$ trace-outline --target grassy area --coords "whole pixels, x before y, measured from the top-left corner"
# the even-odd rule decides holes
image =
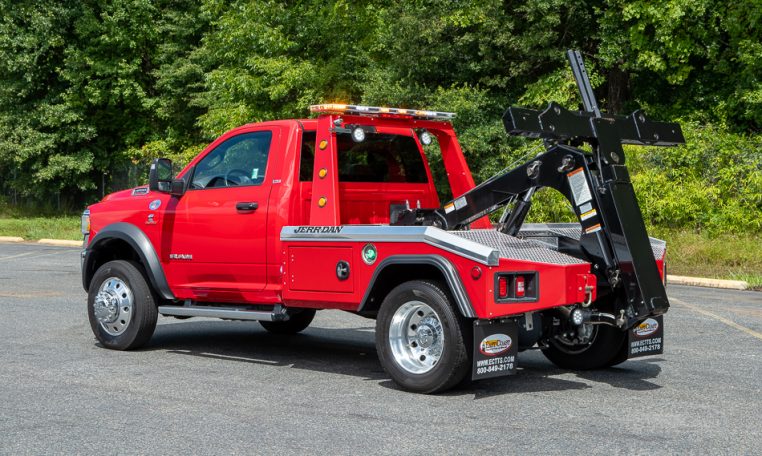
[[[688,231],[653,229],[651,235],[668,241],[668,270],[669,274],[740,280],[745,280],[753,287],[762,289],[762,235],[724,235],[713,237]],[[20,236],[28,240],[46,238],[79,240],[83,237],[80,232],[80,218],[76,216],[52,217],[0,218],[0,236]]]
[[[714,237],[687,231],[653,229],[650,235],[667,240],[667,261],[669,274],[739,280],[747,281],[753,288],[762,289],[762,235],[745,234],[741,235],[722,235]]]
[[[76,216],[62,216],[58,217],[39,217],[17,218],[0,218],[0,236],[20,236],[27,240],[36,240],[45,238],[78,240],[82,239],[80,224],[80,217]]]

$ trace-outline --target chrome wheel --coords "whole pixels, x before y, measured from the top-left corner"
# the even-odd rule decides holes
[[[396,364],[408,372],[415,374],[422,374],[431,370],[439,361],[442,355],[444,344],[444,331],[439,316],[430,306],[420,301],[409,301],[398,308],[392,318],[389,328],[389,343]]]
[[[123,333],[128,327],[132,317],[134,305],[133,293],[124,281],[116,277],[110,277],[103,281],[93,302],[93,309],[95,317],[105,332],[112,336],[117,336]]]

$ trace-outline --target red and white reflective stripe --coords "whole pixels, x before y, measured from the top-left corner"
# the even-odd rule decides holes
[[[347,114],[370,115],[390,115],[410,117],[434,120],[450,120],[455,117],[455,113],[423,110],[410,109],[386,107],[368,106],[340,104],[321,104],[310,106],[310,111],[320,113],[336,113]]]

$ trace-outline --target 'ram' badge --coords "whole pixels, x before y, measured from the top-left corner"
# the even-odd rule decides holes
[[[157,199],[150,202],[149,207],[150,210],[157,210],[161,205],[161,200]]]

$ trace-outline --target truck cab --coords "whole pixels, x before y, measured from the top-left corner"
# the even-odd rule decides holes
[[[447,390],[468,376],[477,379],[515,373],[517,351],[539,347],[557,365],[575,368],[604,367],[622,362],[630,356],[629,331],[660,313],[618,315],[611,302],[619,298],[586,251],[584,226],[532,225],[508,235],[486,217],[494,208],[469,213],[456,227],[451,217],[478,205],[475,184],[451,123],[454,113],[379,107],[332,104],[311,107],[317,118],[247,124],[223,134],[176,174],[169,160],[158,159],[151,166],[149,185],[112,194],[87,209],[83,218],[85,245],[82,255],[83,286],[88,292],[88,315],[95,336],[107,349],[135,349],[150,340],[159,314],[184,318],[199,316],[259,321],[267,331],[294,334],[308,327],[317,310],[337,309],[377,319],[377,348],[382,365],[395,381],[408,390],[427,393]],[[424,147],[436,139],[454,200],[441,204]],[[664,243],[651,239],[652,261],[663,276]],[[564,178],[573,169],[558,171]]]

